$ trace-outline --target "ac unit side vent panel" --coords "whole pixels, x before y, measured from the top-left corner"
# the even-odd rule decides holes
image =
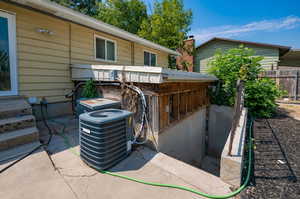
[[[127,145],[133,138],[131,119],[132,113],[124,110],[114,109],[106,109],[85,113],[80,115],[79,119],[80,147],[80,156],[83,161],[92,167],[98,169],[102,170],[107,169],[113,166],[121,161],[127,157],[130,152]]]

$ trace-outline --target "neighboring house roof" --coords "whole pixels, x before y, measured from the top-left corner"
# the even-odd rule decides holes
[[[215,37],[207,41],[196,47],[196,49],[197,49],[201,48],[214,41],[224,41],[236,43],[243,44],[254,45],[256,46],[267,47],[279,49],[280,55],[281,56],[282,56],[286,53],[292,48],[288,46],[286,46],[271,44],[263,43],[240,40],[237,40],[225,38],[224,38]]]
[[[300,60],[300,49],[291,49],[290,51],[283,56],[282,57],[281,59],[283,60],[290,59],[296,60]]]
[[[10,0],[10,1],[30,7],[44,12],[49,13],[58,17],[64,19],[86,26],[94,29],[114,35],[127,40],[131,41],[159,50],[163,51],[167,53],[177,55],[181,55],[178,52],[165,47],[145,39],[109,24],[105,23],[101,21],[71,9],[60,5],[54,2],[47,0]]]

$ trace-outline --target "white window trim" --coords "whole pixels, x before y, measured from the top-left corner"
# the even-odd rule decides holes
[[[154,51],[145,50],[143,51],[143,55],[144,57],[144,52],[150,53],[156,55],[156,59],[155,66],[148,65],[144,65],[144,66],[153,67],[157,66],[158,57],[157,53],[153,52]],[[150,59],[150,65],[151,63],[151,55],[150,57],[149,61]],[[144,61],[145,63],[145,60]]]
[[[8,22],[9,44],[9,55],[10,69],[11,87],[11,91],[0,91],[0,96],[7,96],[18,95],[18,85],[17,62],[16,40],[16,17],[14,13],[11,13],[6,11],[0,10],[0,17],[2,17],[7,18]]]
[[[94,59],[97,61],[108,62],[112,63],[116,63],[118,59],[117,52],[117,42],[114,40],[109,39],[102,36],[101,36],[94,34]],[[96,49],[96,38],[102,39],[105,40],[105,59],[97,58]],[[115,47],[115,60],[108,60],[107,57],[107,48],[106,41],[109,41],[114,43]]]

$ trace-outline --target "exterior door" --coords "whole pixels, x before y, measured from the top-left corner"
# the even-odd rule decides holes
[[[15,15],[10,14],[2,11],[0,11],[0,96],[5,96],[16,95],[18,94],[17,81],[17,74],[16,53],[16,28]]]

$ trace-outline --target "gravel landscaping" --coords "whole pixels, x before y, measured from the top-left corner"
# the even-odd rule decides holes
[[[254,141],[254,166],[251,182],[251,184],[243,194],[241,198],[268,199],[300,199],[300,121],[289,116],[288,111],[281,107],[277,116],[267,120],[265,119],[257,119],[254,123],[253,129]]]

